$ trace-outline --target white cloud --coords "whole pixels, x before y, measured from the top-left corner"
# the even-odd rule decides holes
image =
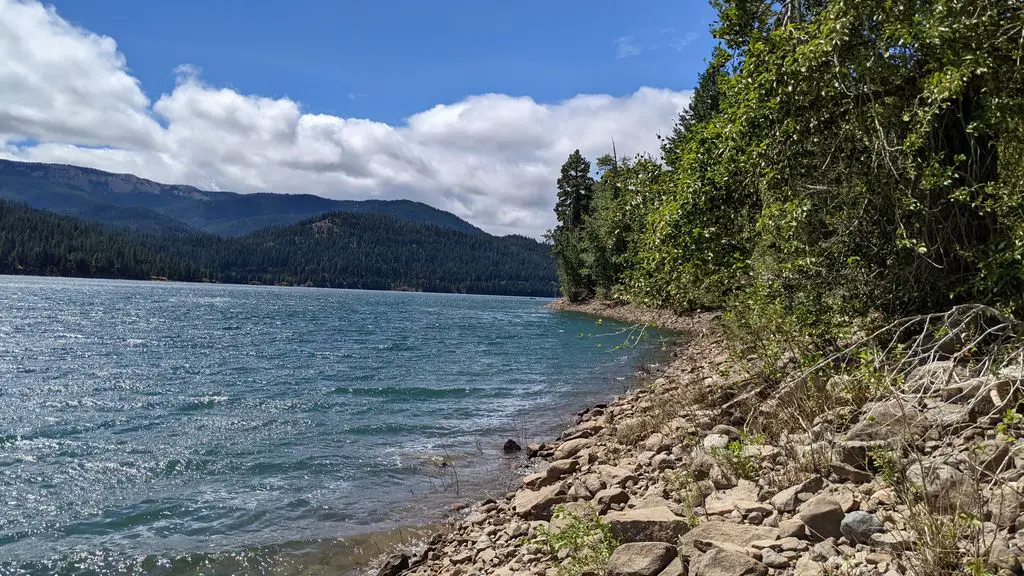
[[[689,94],[646,87],[626,96],[581,95],[557,103],[539,103],[530,98],[496,94],[479,95],[414,114],[401,125],[311,113],[292,100],[266,98],[204,84],[198,67],[185,64],[176,69],[177,86],[151,103],[129,70],[113,39],[71,26],[54,11],[34,1],[0,0],[0,86],[0,156],[11,159],[69,163],[134,174],[164,182],[193,184],[207,189],[309,193],[336,198],[410,198],[450,211],[495,234],[518,233],[537,236],[553,225],[554,184],[562,161],[576,147],[592,158],[609,151],[613,138],[621,154],[657,150],[656,133],[667,131]]]

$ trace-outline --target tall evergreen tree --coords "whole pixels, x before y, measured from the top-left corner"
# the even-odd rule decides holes
[[[560,226],[572,229],[577,228],[583,223],[583,219],[589,212],[593,195],[594,181],[590,175],[591,165],[581,154],[577,148],[568,158],[561,168],[561,174],[557,182],[558,198],[555,210]]]

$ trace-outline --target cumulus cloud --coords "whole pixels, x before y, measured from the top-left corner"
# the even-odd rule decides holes
[[[310,193],[335,198],[409,198],[450,211],[495,234],[520,233],[536,237],[553,225],[554,184],[562,161],[576,147],[591,158],[609,151],[613,138],[621,154],[657,150],[656,133],[666,131],[689,98],[688,93],[645,87],[625,96],[581,95],[554,104],[501,94],[476,95],[414,114],[401,125],[315,113],[286,98],[272,99],[205,84],[198,67],[186,64],[174,69],[176,88],[151,102],[132,75],[114,40],[68,24],[56,11],[33,0],[0,0],[0,49],[6,56],[0,63],[0,156],[10,159],[70,163],[217,190]]]

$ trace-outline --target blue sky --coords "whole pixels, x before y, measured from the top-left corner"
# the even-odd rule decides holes
[[[58,0],[54,3],[64,17],[90,31],[114,37],[128,58],[128,66],[152,97],[173,89],[175,67],[186,63],[200,67],[206,82],[271,97],[289,97],[320,113],[364,117],[392,123],[439,103],[454,102],[466,96],[491,92],[530,96],[541,102],[555,102],[584,92],[625,96],[643,85],[682,90],[692,87],[712,44],[708,29],[715,16],[707,2],[695,0],[562,1],[412,0],[356,1],[302,0],[179,0],[172,2],[141,2],[137,0]]]
[[[74,164],[215,190],[314,194],[341,199],[413,199],[447,210],[494,234],[519,233],[537,237],[554,224],[555,183],[561,163],[577,147],[590,159],[610,151],[613,140],[620,154],[658,153],[658,134],[668,134],[711,50],[712,11],[704,1],[446,1],[178,0],[170,3],[129,0],[0,0],[0,79],[0,159]]]

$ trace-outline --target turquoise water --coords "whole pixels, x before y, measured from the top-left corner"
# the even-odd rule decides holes
[[[279,566],[302,566],[304,555],[338,554],[338,540],[436,519],[449,504],[488,490],[501,491],[516,464],[499,453],[505,438],[546,439],[575,410],[622,391],[642,350],[611,350],[622,338],[611,325],[543,308],[544,299],[18,277],[0,277],[0,574],[266,573]],[[439,469],[438,458],[446,458],[456,465]]]

